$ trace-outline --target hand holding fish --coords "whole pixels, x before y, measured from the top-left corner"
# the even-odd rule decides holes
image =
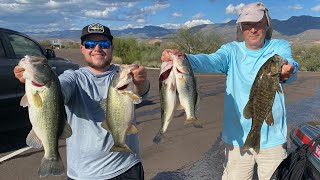
[[[18,65],[16,66],[15,66],[14,70],[14,74],[17,79],[22,83],[25,83],[25,77],[24,79],[23,74],[25,70],[24,68]]]
[[[168,61],[172,61],[173,60],[171,54],[178,55],[176,56],[181,56],[185,54],[184,52],[177,50],[169,49],[165,49],[162,54],[161,59],[162,62]]]
[[[146,90],[148,88],[149,82],[147,79],[147,73],[146,69],[142,66],[136,65],[136,66],[132,72],[133,82],[135,85],[137,89],[138,94],[143,94]]]
[[[289,78],[292,74],[294,70],[294,66],[293,65],[288,63],[289,64],[284,64],[282,67],[280,76],[279,80],[280,78],[280,81],[284,81],[289,79]]]

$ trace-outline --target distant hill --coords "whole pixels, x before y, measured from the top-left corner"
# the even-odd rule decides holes
[[[304,16],[293,16],[287,20],[282,20],[272,19],[272,22],[274,30],[273,34],[273,38],[281,38],[296,42],[320,42],[320,17]],[[146,26],[142,28],[130,28],[122,30],[111,30],[112,34],[116,37],[131,37],[147,39],[160,38],[166,38],[170,37],[178,31],[175,29],[168,29],[156,26]],[[232,20],[227,23],[211,24],[205,24],[197,26],[191,28],[193,32],[201,32],[207,34],[215,34],[221,37],[223,42],[227,42],[232,41],[236,39],[236,20]],[[23,32],[39,40],[48,39],[68,39],[78,41],[82,30],[66,30],[64,31],[54,31],[49,33],[45,33]]]

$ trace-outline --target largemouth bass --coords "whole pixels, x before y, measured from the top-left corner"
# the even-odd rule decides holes
[[[114,76],[108,90],[108,95],[106,99],[101,104],[104,109],[106,113],[106,117],[101,126],[109,132],[110,132],[114,140],[114,144],[110,151],[127,152],[132,153],[132,151],[126,143],[126,135],[135,134],[139,132],[133,122],[134,114],[134,104],[138,104],[142,101],[139,95],[135,94],[135,89],[132,78],[131,72],[135,65],[121,65],[119,69]]]
[[[73,134],[71,128],[66,120],[66,114],[61,89],[59,79],[51,69],[46,58],[38,56],[25,56],[18,64],[25,69],[23,76],[26,80],[25,85],[25,89],[26,93],[21,100],[20,104],[24,107],[28,106],[29,118],[32,125],[32,129],[28,135],[26,141],[27,145],[36,148],[44,148],[44,156],[39,167],[38,174],[41,178],[50,175],[58,176],[64,174],[64,166],[58,150],[58,139],[60,138],[64,139],[69,137]]]
[[[171,61],[167,61],[169,62],[163,62],[161,65],[159,80],[160,101],[161,105],[161,121],[162,125],[159,131],[155,137],[154,136],[153,142],[158,144],[161,140],[163,135],[166,131],[169,125],[173,118],[174,112],[176,108],[177,95],[176,90],[176,83],[174,71],[172,70],[173,66],[173,62]]]
[[[169,125],[173,118],[174,111],[178,109],[184,109],[186,116],[185,125],[193,124],[194,127],[201,128],[202,126],[200,121],[196,117],[196,110],[199,109],[199,97],[197,91],[196,81],[190,64],[188,60],[184,56],[171,54],[173,61],[163,62],[161,66],[159,80],[160,99],[161,107],[161,119],[162,125],[156,136],[154,137],[153,142],[157,144],[161,141],[163,135],[166,131]]]
[[[249,100],[246,105],[244,109],[243,114],[246,119],[252,119],[252,124],[251,129],[247,137],[243,148],[246,150],[253,148],[257,154],[259,153],[260,147],[260,142],[261,128],[264,121],[270,126],[274,124],[274,121],[272,112],[272,108],[274,101],[275,95],[278,91],[278,93],[283,93],[282,89],[279,83],[279,77],[281,70],[282,65],[288,63],[285,59],[280,56],[276,54],[267,60],[259,70],[250,91]]]

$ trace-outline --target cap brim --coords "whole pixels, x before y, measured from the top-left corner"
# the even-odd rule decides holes
[[[240,15],[236,22],[236,23],[247,22],[258,22],[262,19],[264,15],[263,11],[259,12],[252,12],[244,14],[244,13]]]

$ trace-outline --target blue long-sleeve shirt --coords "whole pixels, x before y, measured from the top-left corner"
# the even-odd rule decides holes
[[[294,70],[293,75],[285,82],[288,83],[293,81],[297,78],[298,64],[292,57],[291,46],[286,40],[266,40],[263,48],[256,50],[251,50],[246,47],[244,42],[232,42],[224,45],[214,53],[210,54],[199,54],[195,55],[187,54],[189,60],[194,72],[210,73],[214,72],[226,74],[226,87],[224,109],[224,122],[222,134],[222,138],[225,143],[239,146],[243,146],[247,136],[251,128],[252,120],[245,119],[243,115],[243,110],[249,98],[251,87],[260,68],[267,60],[275,54],[277,54],[286,59],[290,64],[294,65]],[[276,93],[272,109],[274,120],[274,125],[269,126],[264,122],[261,129],[261,133],[260,148],[266,148],[273,147],[285,143],[287,140],[287,129],[284,93]]]

